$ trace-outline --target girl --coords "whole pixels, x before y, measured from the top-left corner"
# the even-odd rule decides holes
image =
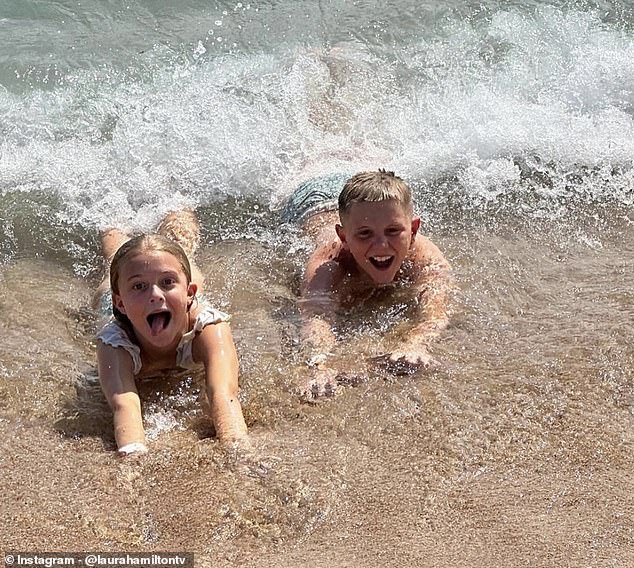
[[[113,411],[115,436],[119,455],[147,452],[140,402],[135,380],[153,375],[162,370],[204,365],[206,387],[212,419],[220,442],[247,441],[247,430],[238,398],[238,360],[226,314],[212,308],[199,305],[196,296],[202,282],[200,272],[196,270],[192,281],[192,267],[183,248],[173,240],[159,234],[144,234],[123,242],[113,256],[110,269],[113,317],[97,335],[98,372],[102,389]],[[114,249],[126,236],[115,229],[101,236],[106,259],[109,248]]]

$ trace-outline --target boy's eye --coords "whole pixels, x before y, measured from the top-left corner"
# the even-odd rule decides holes
[[[139,291],[144,289],[145,287],[145,283],[141,282],[137,282],[132,284],[132,290]]]
[[[168,277],[163,280],[163,285],[168,287],[176,284],[176,279],[172,277]]]
[[[365,230],[361,231],[360,231],[356,234],[358,238],[363,239],[369,238],[371,235],[371,231]]]
[[[403,229],[395,227],[396,228],[390,228],[386,230],[387,235],[392,236],[396,236],[401,234],[403,230]]]

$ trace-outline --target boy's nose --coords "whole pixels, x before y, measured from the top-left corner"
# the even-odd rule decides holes
[[[381,234],[377,234],[374,239],[373,242],[374,246],[380,247],[384,247],[387,245],[388,241],[385,235]]]

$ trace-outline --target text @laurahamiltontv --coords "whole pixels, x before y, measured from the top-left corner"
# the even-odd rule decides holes
[[[4,554],[4,562],[5,568],[36,567],[52,568],[58,566],[77,566],[91,568],[114,566],[122,567],[165,568],[173,567],[184,568],[194,568],[194,557],[192,553],[157,552],[147,553],[110,553],[88,552],[84,553],[30,552],[10,552]]]

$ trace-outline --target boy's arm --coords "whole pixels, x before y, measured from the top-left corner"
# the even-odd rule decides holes
[[[98,371],[102,390],[113,412],[114,432],[119,455],[127,455],[133,453],[142,453],[147,451],[143,426],[140,400],[135,384],[133,362],[129,354],[121,348],[116,348],[98,341],[97,346]]]
[[[341,269],[338,263],[332,259],[332,246],[325,246],[316,250],[308,261],[302,285],[302,297],[299,303],[300,312],[302,317],[302,330],[301,334],[302,348],[308,355],[310,360],[318,364],[333,347],[337,343],[332,327],[338,304],[336,293],[337,286],[341,280]]]
[[[205,368],[206,386],[211,416],[218,440],[223,443],[238,441],[247,441],[247,429],[238,395],[238,378],[239,368],[237,355],[229,324],[223,322],[206,326],[199,335],[195,338],[193,347],[195,360],[203,362]]]
[[[337,387],[335,370],[328,367],[327,358],[336,343],[336,338],[333,331],[333,325],[338,305],[337,289],[342,279],[342,272],[338,262],[334,259],[338,250],[337,242],[320,246],[313,254],[307,264],[302,285],[302,298],[299,303],[299,307],[302,319],[301,348],[310,371],[304,383],[298,385],[302,399],[310,401],[323,395],[334,394]]]
[[[419,305],[418,316],[419,322],[409,332],[409,336],[400,349],[390,355],[390,360],[395,361],[399,360],[407,363],[419,365],[428,365],[433,361],[428,350],[430,346],[447,326],[449,321],[448,310],[449,293],[452,285],[452,276],[450,266],[438,248],[430,241],[424,237],[419,237],[423,242],[415,262],[419,263],[415,285],[418,290],[418,297]]]

